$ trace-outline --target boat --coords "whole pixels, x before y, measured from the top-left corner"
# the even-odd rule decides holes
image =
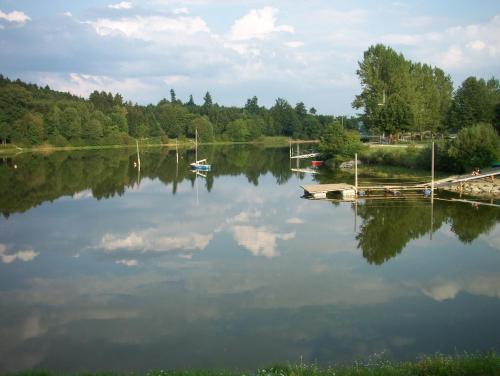
[[[198,134],[196,128],[195,135],[195,162],[191,163],[190,166],[192,170],[197,171],[210,171],[211,169],[211,165],[207,163],[207,160],[205,159],[198,160],[197,143]]]
[[[312,161],[311,162],[311,166],[314,167],[318,167],[322,165],[323,165],[324,161],[318,160],[314,160]]]

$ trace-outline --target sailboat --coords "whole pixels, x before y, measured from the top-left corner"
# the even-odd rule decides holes
[[[198,160],[197,141],[198,135],[197,130],[196,128],[195,135],[195,157],[196,161],[190,164],[192,170],[199,171],[210,171],[211,169],[211,165],[207,164],[207,160],[205,159]]]

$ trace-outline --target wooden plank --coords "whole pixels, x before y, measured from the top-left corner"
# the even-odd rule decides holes
[[[311,194],[325,192],[340,192],[346,190],[353,190],[356,188],[352,185],[351,185],[344,183],[341,183],[337,184],[325,184],[311,185],[307,185],[301,186],[304,190],[305,191]]]
[[[320,153],[311,153],[309,154],[300,155],[294,156],[290,156],[291,159],[303,159],[315,157],[320,155]]]

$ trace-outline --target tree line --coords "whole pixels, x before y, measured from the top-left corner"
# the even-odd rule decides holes
[[[283,136],[301,139],[317,139],[325,126],[337,120],[334,116],[319,115],[314,107],[308,109],[302,101],[293,106],[283,98],[278,98],[271,108],[260,106],[256,96],[249,98],[243,107],[226,107],[214,102],[210,93],[206,93],[201,104],[196,104],[191,94],[185,103],[177,98],[175,91],[171,88],[169,99],[164,98],[156,104],[140,105],[125,101],[120,94],[95,91],[86,99],[73,95],[56,91],[47,86],[41,87],[18,80],[12,81],[0,74],[0,142],[4,144],[11,143],[23,145],[51,144],[57,146],[84,145],[126,144],[138,139],[152,139],[165,144],[171,139],[193,138],[197,128],[200,140],[204,142],[219,141],[252,141],[264,136]],[[345,118],[345,127],[357,128],[359,120],[355,117]]]
[[[376,134],[420,133],[427,132],[434,134],[456,133],[462,129],[481,123],[492,124],[500,133],[500,81],[493,77],[488,80],[471,76],[464,80],[457,90],[453,92],[453,84],[449,75],[439,68],[406,59],[402,54],[385,45],[379,44],[369,48],[364,53],[363,60],[359,62],[357,73],[362,85],[362,90],[352,103],[354,108],[362,110],[362,120],[368,130]]]

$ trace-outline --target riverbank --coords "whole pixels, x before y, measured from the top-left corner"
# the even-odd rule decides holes
[[[156,370],[147,372],[145,376],[244,376],[248,375],[261,376],[365,376],[388,375],[400,376],[429,375],[457,376],[500,375],[500,357],[495,354],[486,354],[482,355],[441,356],[425,357],[415,362],[393,362],[384,360],[372,359],[366,362],[357,362],[349,366],[338,366],[323,368],[313,365],[297,365],[293,366],[281,365],[259,369],[255,371],[245,372],[226,370]],[[45,370],[31,370],[15,373],[4,373],[4,375],[17,376],[51,376],[74,375],[110,375],[139,375],[142,373],[130,372],[99,372],[93,373],[84,371],[73,373],[53,372]]]
[[[449,186],[441,187],[441,189],[453,192],[462,193],[475,196],[490,197],[496,198],[500,196],[500,179],[493,180],[489,178],[485,178],[483,179],[474,181],[470,181],[459,184],[450,184]]]
[[[13,145],[11,146],[0,146],[0,155],[7,155],[16,154],[24,152],[39,152],[41,153],[61,151],[92,150],[121,149],[132,148],[137,148],[135,143],[130,144],[108,145],[94,145],[72,146],[54,146],[49,144],[45,144],[37,146],[23,147]],[[225,141],[199,142],[199,145],[227,145],[250,144],[268,146],[286,146],[292,144],[318,143],[318,140],[291,140],[286,137],[262,137],[252,141],[245,142]],[[140,148],[162,147],[169,147],[190,148],[194,147],[194,140],[190,139],[179,140],[178,144],[174,142],[160,143],[157,142],[151,143],[140,140],[139,145]]]

